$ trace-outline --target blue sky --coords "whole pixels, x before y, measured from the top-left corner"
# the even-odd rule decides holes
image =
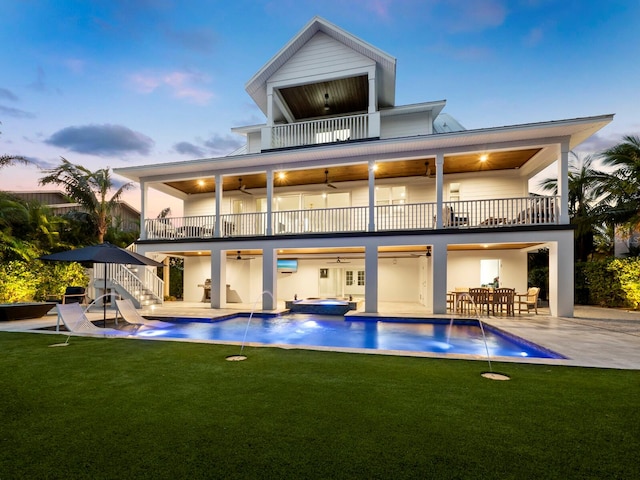
[[[316,14],[397,58],[396,105],[447,99],[445,110],[469,129],[616,113],[614,121],[583,146],[582,151],[598,151],[620,141],[624,134],[640,134],[640,2],[608,0],[362,0],[340,1],[270,0],[2,0],[0,8],[0,153],[24,155],[46,169],[57,165],[61,156],[92,169],[167,162],[224,155],[242,144],[243,138],[229,132],[232,127],[264,122],[264,117],[244,90],[244,84]],[[35,167],[11,166],[0,171],[0,190],[36,190],[42,173]],[[125,199],[138,208],[139,192],[133,189]]]

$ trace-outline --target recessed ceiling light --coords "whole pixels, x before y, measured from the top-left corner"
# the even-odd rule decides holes
[[[278,177],[280,180],[284,180],[286,176],[284,172],[280,172],[278,173]]]
[[[480,161],[483,162],[487,161],[488,159],[488,155],[486,154],[482,154],[480,157]]]

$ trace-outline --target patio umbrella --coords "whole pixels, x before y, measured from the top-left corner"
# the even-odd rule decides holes
[[[106,264],[123,264],[142,265],[158,267],[162,267],[162,264],[144,256],[121,248],[107,242],[104,243],[47,255],[39,257],[41,260],[50,261],[75,262],[82,263],[100,263],[104,264],[105,271],[104,278],[104,290],[106,294],[107,277]],[[103,299],[103,317],[104,325],[106,325],[106,305]]]

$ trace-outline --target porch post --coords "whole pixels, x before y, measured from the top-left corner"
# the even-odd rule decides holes
[[[267,193],[266,200],[267,204],[266,221],[266,235],[273,235],[272,215],[272,211],[274,184],[274,173],[272,169],[267,169],[266,174],[266,183]]]
[[[574,235],[572,230],[560,232],[559,234],[561,238],[556,242],[550,242],[549,247],[549,304],[551,316],[558,317],[573,317],[574,301]]]
[[[368,203],[369,207],[368,214],[368,231],[372,232],[375,231],[375,167],[375,161],[371,160],[368,163]]]
[[[433,247],[433,253],[431,258],[432,262],[432,280],[431,282],[433,290],[433,314],[446,314],[447,302],[446,303],[447,285],[447,247],[446,243],[438,242],[434,242]]]
[[[210,296],[211,304],[211,308],[226,308],[226,251],[217,248],[211,250],[211,291]]]
[[[141,196],[140,223],[140,238],[143,240],[147,239],[147,231],[145,221],[146,211],[146,207],[148,192],[148,186],[146,182],[142,179],[140,180]]]
[[[439,152],[436,156],[435,167],[436,165],[436,225],[436,229],[443,229],[443,220],[442,216],[443,210],[443,176],[444,154]],[[435,309],[435,302],[434,307]],[[446,306],[446,300],[445,303]]]
[[[564,139],[560,145],[560,158],[557,164],[557,173],[558,179],[557,183],[558,187],[558,192],[560,199],[559,224],[566,224],[570,223],[568,211],[568,161],[570,148],[568,139]]]
[[[277,251],[273,248],[263,248],[263,283],[262,308],[264,310],[273,310],[277,308],[277,304],[276,300],[277,296]],[[263,293],[268,291],[271,295]]]
[[[170,257],[166,257],[163,261],[163,296],[167,298],[170,294]]]
[[[378,249],[377,245],[369,245],[365,247],[365,313],[378,313]]]
[[[221,233],[221,221],[220,216],[222,199],[223,187],[223,182],[222,175],[216,175],[215,178],[215,224],[214,237],[218,238],[222,236]]]

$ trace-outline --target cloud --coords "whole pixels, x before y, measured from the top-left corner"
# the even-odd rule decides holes
[[[609,134],[605,136],[599,134],[595,134],[575,148],[575,150],[584,153],[599,153],[616,145],[622,141],[622,135],[618,134]]]
[[[455,46],[450,44],[441,42],[427,49],[431,52],[445,56],[449,58],[454,58],[460,60],[485,60],[493,56],[493,51],[489,48],[476,45]]]
[[[135,89],[139,92],[144,94],[148,94],[162,88],[168,89],[175,98],[184,99],[196,104],[203,105],[207,104],[214,97],[213,93],[205,89],[201,85],[209,82],[209,78],[205,75],[197,73],[180,71],[175,71],[163,74],[143,73],[138,73],[131,75],[130,79]]]
[[[4,88],[0,88],[0,98],[12,101],[17,101],[18,97],[9,90]]]
[[[202,158],[208,156],[218,157],[228,155],[245,144],[245,142],[241,137],[237,137],[230,135],[221,136],[216,134],[206,140],[198,139],[196,143],[184,141],[177,143],[173,146],[173,150],[178,153],[195,157]]]
[[[35,118],[35,114],[25,111],[11,107],[7,107],[0,105],[0,114],[11,117],[16,118]]]
[[[437,16],[443,19],[443,23],[448,31],[453,32],[481,31],[490,28],[494,28],[503,24],[507,15],[507,10],[502,0],[450,0],[436,5]]]
[[[241,139],[230,135],[221,136],[216,134],[204,142],[204,146],[214,155],[219,156],[226,155],[243,146],[245,142]]]
[[[123,126],[106,124],[102,125],[72,126],[61,129],[44,142],[55,146],[66,148],[75,152],[101,156],[119,155],[129,153],[149,154],[154,144],[153,140],[141,133],[132,130]]]
[[[177,143],[172,147],[175,151],[181,154],[193,156],[198,157],[205,157],[205,151],[201,148],[189,142],[184,141]]]

